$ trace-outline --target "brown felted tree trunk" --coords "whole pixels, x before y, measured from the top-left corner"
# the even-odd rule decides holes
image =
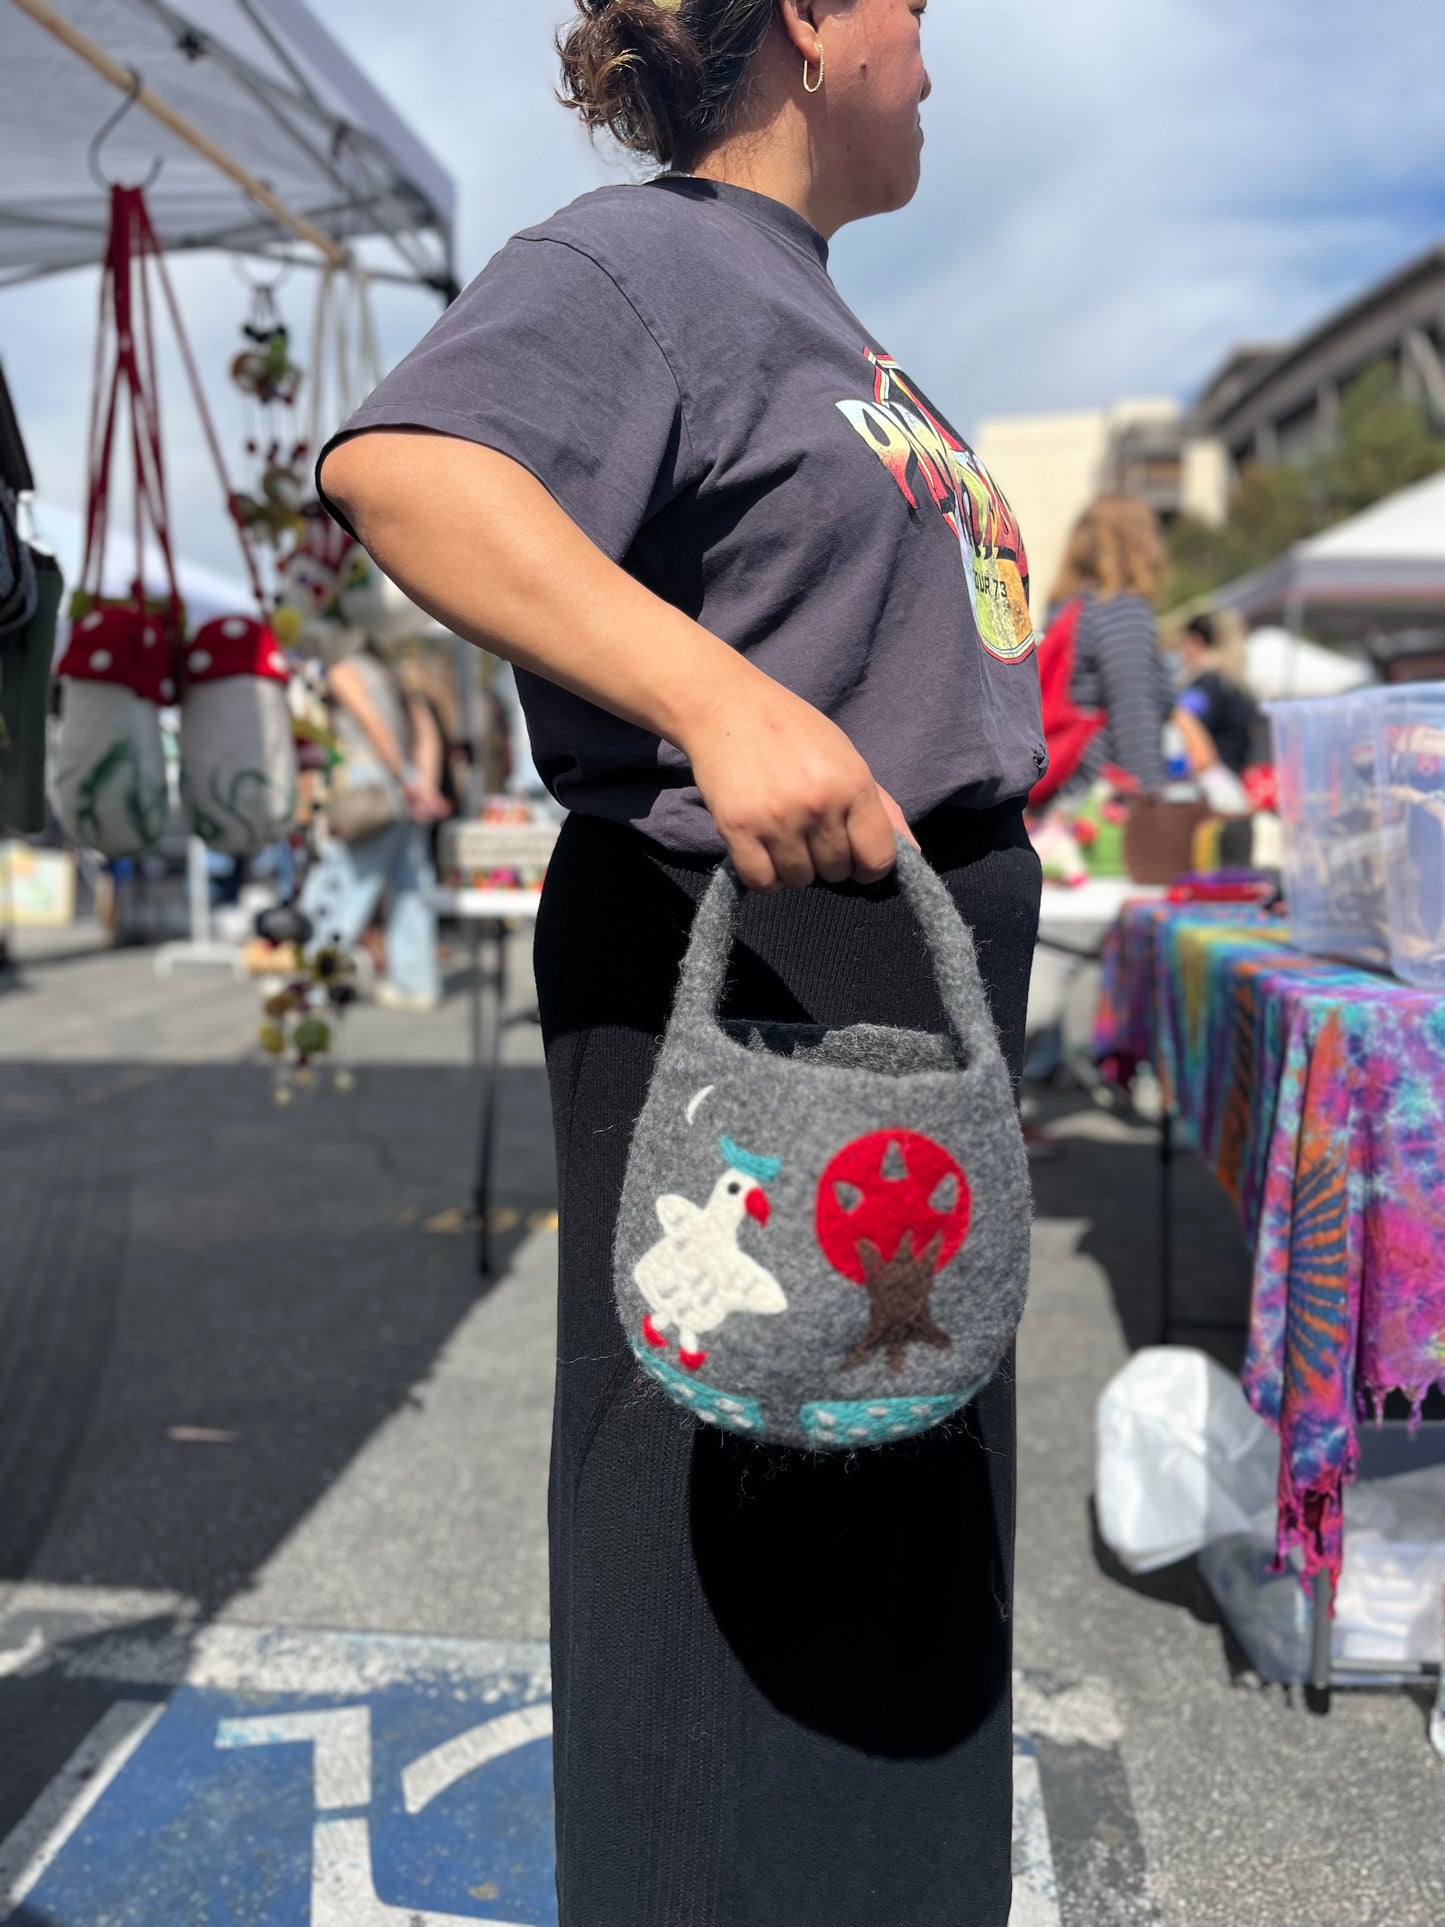
[[[870,1322],[862,1340],[846,1360],[844,1369],[855,1368],[880,1351],[885,1351],[891,1371],[901,1372],[908,1344],[917,1342],[939,1349],[949,1349],[953,1340],[934,1322],[929,1301],[942,1244],[942,1234],[935,1234],[922,1253],[915,1253],[913,1231],[905,1233],[892,1260],[885,1261],[870,1240],[860,1240],[857,1249],[864,1268],[864,1285],[870,1300]]]

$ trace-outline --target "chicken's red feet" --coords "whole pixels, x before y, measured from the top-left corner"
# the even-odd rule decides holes
[[[679,1350],[679,1360],[684,1369],[691,1373],[699,1371],[706,1362],[708,1355],[706,1351]]]
[[[642,1323],[643,1336],[649,1344],[655,1348],[664,1349],[668,1342],[665,1334],[658,1330],[651,1315],[644,1315]]]

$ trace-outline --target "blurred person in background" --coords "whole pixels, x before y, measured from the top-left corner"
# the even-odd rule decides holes
[[[898,835],[913,836],[977,936],[987,993],[1016,1074],[1042,882],[1021,809],[1045,762],[1025,557],[1014,518],[980,463],[842,299],[828,272],[829,239],[847,223],[904,206],[917,190],[923,143],[922,0],[577,0],[561,36],[564,99],[662,170],[653,181],[602,188],[511,241],[323,453],[322,486],[386,571],[449,628],[515,663],[538,771],[570,811],[546,878],[534,956],[559,1148],[559,1336],[549,1514],[560,1927],[1005,1927],[1011,1904],[1011,1626],[1015,1469],[1014,1373],[1003,1365],[957,1423],[852,1455],[788,1451],[701,1425],[646,1390],[614,1305],[614,1234],[632,1127],[645,1100],[697,904],[726,852],[746,887],[723,1016],[947,1027],[910,911],[893,878]]]
[[[1050,627],[1075,598],[1083,601],[1074,633],[1074,671],[1069,695],[1078,709],[1103,713],[1103,725],[1085,752],[1077,778],[1081,787],[1109,767],[1123,771],[1147,791],[1161,789],[1165,778],[1163,731],[1175,705],[1174,685],[1160,647],[1154,600],[1167,579],[1169,564],[1157,517],[1144,501],[1121,494],[1097,498],[1082,514],[1071,533],[1051,604]]]
[[[352,949],[360,942],[380,904],[385,904],[385,977],[377,986],[377,1001],[394,1010],[429,1010],[439,1003],[441,990],[434,902],[435,876],[430,845],[431,828],[451,807],[440,791],[445,744],[430,705],[403,690],[394,668],[369,644],[331,664],[325,678],[342,762],[342,783],[346,792],[380,791],[379,826],[349,841],[333,833],[303,887],[301,906],[315,926],[317,941]]]
[[[1177,640],[1183,680],[1177,699],[1178,708],[1198,721],[1207,731],[1222,765],[1239,776],[1253,759],[1252,750],[1260,713],[1246,686],[1245,656],[1246,638],[1242,622],[1227,613],[1194,616]]]
[[[406,648],[397,666],[398,681],[410,704],[420,704],[428,711],[441,743],[437,788],[448,806],[448,816],[467,814],[472,762],[469,744],[464,740],[455,668],[449,653],[427,645]],[[435,859],[440,820],[432,825],[432,846]]]
[[[1169,563],[1158,520],[1146,502],[1113,493],[1097,498],[1075,522],[1053,592],[1040,658],[1050,770],[1035,794],[1036,807],[1062,796],[1066,810],[1101,777],[1116,771],[1146,792],[1163,789],[1166,774],[1164,730],[1175,708],[1174,679],[1161,649],[1154,600],[1168,577]],[[1035,990],[1025,1078],[1032,1083],[1049,1082],[1065,1069],[1063,1030],[1056,1008],[1061,999]],[[1036,1122],[1025,1102],[1024,1138],[1033,1159],[1059,1155],[1057,1140]]]

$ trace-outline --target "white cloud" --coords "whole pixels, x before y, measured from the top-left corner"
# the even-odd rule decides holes
[[[1031,0],[1004,9],[978,0],[932,0],[924,35],[936,89],[926,108],[925,183],[908,211],[846,231],[834,244],[834,273],[847,299],[962,427],[992,411],[1093,404],[1127,393],[1192,391],[1237,340],[1287,334],[1445,233],[1445,11],[1436,0],[1380,0],[1367,12],[1343,0],[1210,0]],[[556,71],[550,46],[561,0],[434,0],[402,10],[389,0],[314,0],[316,9],[454,173],[460,188],[458,267],[468,276],[515,230],[619,172],[550,98]],[[79,500],[94,277],[73,276],[0,295],[0,343],[46,489]],[[180,295],[232,450],[240,445],[240,413],[224,379],[246,295],[227,262],[180,263]],[[167,379],[180,540],[199,559],[230,568],[232,551],[190,412],[171,369]],[[431,295],[386,291],[379,302],[385,351],[395,359],[436,313]],[[281,296],[305,339],[307,281],[298,275]]]

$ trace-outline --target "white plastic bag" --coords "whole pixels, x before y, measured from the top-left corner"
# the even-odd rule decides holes
[[[1344,1493],[1345,1554],[1336,1603],[1335,1656],[1356,1661],[1441,1662],[1441,1602],[1445,1584],[1445,1464],[1432,1464],[1413,1471],[1348,1487]]]
[[[1239,1383],[1203,1352],[1187,1347],[1144,1348],[1130,1360],[1101,1393],[1096,1414],[1096,1506],[1100,1537],[1130,1572],[1146,1573],[1171,1564],[1225,1535],[1252,1532],[1273,1542],[1279,1465],[1278,1436],[1249,1408]]]

